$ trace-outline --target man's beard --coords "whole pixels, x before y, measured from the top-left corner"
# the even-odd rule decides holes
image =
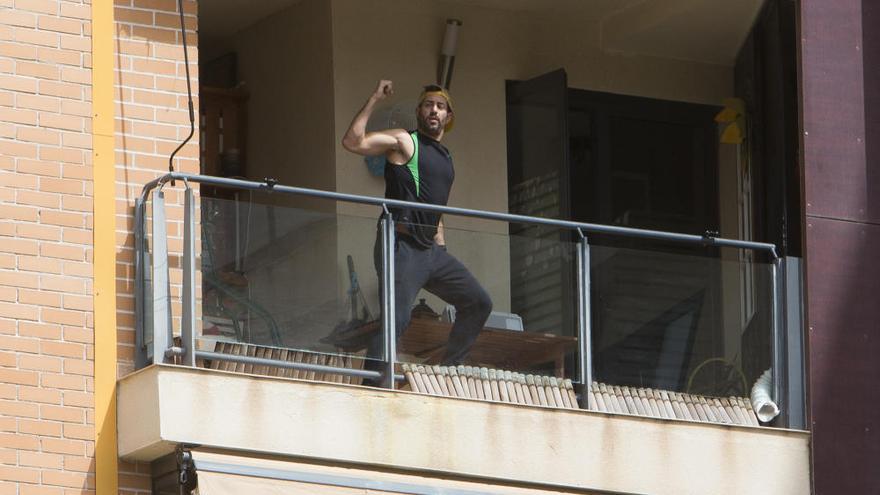
[[[434,129],[428,119],[423,117],[420,114],[417,119],[419,128],[419,130],[423,133],[433,137],[437,137],[441,135],[445,124],[438,116],[437,118],[438,125]]]

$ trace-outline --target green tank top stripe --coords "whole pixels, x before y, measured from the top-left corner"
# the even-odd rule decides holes
[[[406,164],[413,178],[416,189],[416,196],[418,197],[420,193],[420,188],[418,160],[419,152],[419,145],[417,131],[410,134],[413,141],[414,149],[412,157]]]

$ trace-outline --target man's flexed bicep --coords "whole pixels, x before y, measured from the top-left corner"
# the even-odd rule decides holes
[[[349,151],[363,155],[380,155],[399,150],[400,146],[400,141],[398,137],[399,132],[406,133],[401,129],[391,129],[387,130],[372,132],[350,138],[347,135],[343,142],[343,146]]]
[[[349,151],[363,155],[385,155],[394,163],[406,162],[412,150],[408,150],[409,139],[406,129],[390,129],[366,133],[366,125],[377,103],[393,93],[392,82],[388,80],[381,80],[363,107],[354,118],[342,141],[343,146]]]

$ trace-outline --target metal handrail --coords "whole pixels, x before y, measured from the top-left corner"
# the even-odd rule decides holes
[[[628,237],[644,238],[702,245],[748,249],[769,252],[774,259],[778,257],[775,244],[729,239],[712,236],[676,233],[645,229],[579,222],[514,214],[421,203],[289,186],[277,184],[273,179],[267,179],[263,182],[175,172],[171,172],[151,181],[144,185],[141,197],[145,202],[148,192],[173,180],[184,180],[211,185],[315,197],[339,201],[373,205],[385,208],[396,207],[508,222],[552,226],[590,233],[610,234]]]
[[[703,236],[528,216],[421,203],[280,185],[273,179],[266,179],[262,182],[175,172],[171,172],[145,184],[136,204],[136,241],[139,251],[145,249],[145,220],[144,209],[149,193],[157,188],[161,191],[166,182],[183,181],[186,187],[187,208],[184,256],[188,262],[184,280],[194,280],[193,213],[193,197],[189,182],[225,187],[273,192],[378,206],[383,209],[380,233],[382,247],[383,307],[382,331],[384,335],[385,365],[382,373],[321,365],[321,371],[367,378],[381,378],[383,387],[392,388],[401,377],[395,374],[396,357],[393,288],[395,227],[389,208],[403,208],[514,223],[551,226],[576,231],[579,236],[577,256],[578,294],[578,382],[580,386],[582,407],[588,408],[587,393],[592,380],[590,301],[590,248],[586,234],[593,233],[712,246],[745,249],[768,252],[772,260],[772,370],[776,378],[774,394],[777,403],[781,403],[784,384],[783,370],[782,297],[780,280],[784,264],[773,244],[722,238],[707,234]],[[196,356],[222,359],[210,353],[196,350],[192,332],[195,300],[190,286],[188,300],[184,301],[185,314],[183,348],[171,348],[170,325],[160,327],[167,334],[158,339],[154,329],[153,360],[160,359],[169,353],[182,355],[184,363],[194,365]],[[143,313],[145,306],[144,257],[138,253],[138,310]],[[308,370],[315,366],[308,364],[262,359],[259,364]],[[156,301],[167,297],[167,292],[158,286],[159,299],[154,294],[151,300],[155,316],[170,320],[170,315],[157,314],[171,309],[163,303],[157,312]],[[158,211],[154,197],[154,230],[157,220],[164,222],[164,214],[159,211],[164,207],[164,199]],[[244,360],[243,356],[227,356],[223,360]],[[157,272],[155,283],[168,279]],[[145,326],[139,317],[139,338]],[[164,244],[164,232],[156,231]]]

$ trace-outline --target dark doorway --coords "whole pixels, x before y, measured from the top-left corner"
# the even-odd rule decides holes
[[[568,91],[571,164],[571,217],[575,220],[693,234],[719,230],[718,203],[718,156],[715,117],[720,107],[572,89]]]
[[[527,81],[507,83],[509,209],[513,213],[693,234],[719,231],[717,127],[713,119],[720,107],[569,89],[563,69]],[[591,235],[594,369],[596,379],[610,383],[649,386],[680,386],[688,372],[706,358],[722,351],[719,266],[713,259],[718,252],[704,248],[615,237]],[[570,247],[575,239],[548,228],[511,226],[512,311],[522,316],[527,330],[571,334],[577,326],[574,313],[576,288]],[[677,353],[675,370],[666,369],[672,361],[651,343],[675,335]],[[691,319],[686,326],[667,315],[686,305]]]
[[[735,67],[735,94],[744,101],[749,124],[746,145],[749,158],[749,173],[753,182],[753,208],[755,215],[752,235],[756,241],[775,243],[781,255],[802,257],[802,222],[801,192],[802,176],[799,161],[799,138],[797,52],[798,44],[796,2],[789,0],[772,0],[767,2],[737,55]]]
[[[560,69],[527,81],[507,82],[508,174],[508,208],[511,213],[550,218],[571,218],[570,199],[571,193],[568,163],[568,94],[566,72]],[[510,224],[511,273],[511,302],[513,311],[521,316],[527,331],[568,335],[575,334],[575,282],[573,270],[573,252],[569,233],[551,227],[523,224]]]
[[[569,96],[571,218],[580,221],[698,235],[719,230],[718,165],[717,128],[714,119],[720,107],[571,89]],[[682,389],[690,372],[704,360],[723,353],[720,275],[716,249],[638,240],[592,236],[594,376],[608,383]]]

